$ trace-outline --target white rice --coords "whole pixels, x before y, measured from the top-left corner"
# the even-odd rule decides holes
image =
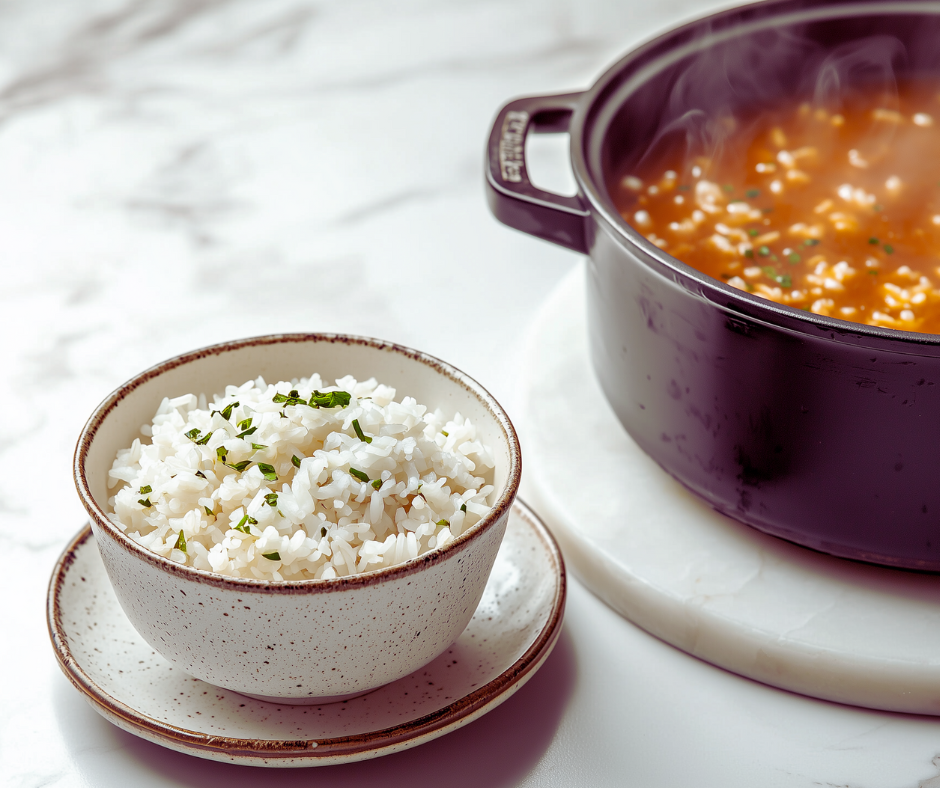
[[[348,376],[327,387],[316,373],[309,378],[268,385],[262,378],[226,389],[208,408],[205,395],[188,394],[163,401],[150,425],[144,425],[131,447],[120,451],[109,474],[113,523],[139,544],[178,563],[226,575],[269,580],[327,579],[392,566],[443,546],[480,520],[488,511],[494,462],[491,450],[478,441],[475,427],[458,413],[449,419],[439,410],[432,412],[409,396],[396,403],[394,389],[371,380],[360,382]],[[327,393],[348,392],[349,404],[329,407]],[[321,407],[308,404],[319,393]]]

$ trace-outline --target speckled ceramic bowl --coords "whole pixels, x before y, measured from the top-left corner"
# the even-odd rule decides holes
[[[136,376],[106,398],[90,417],[78,441],[74,462],[76,486],[87,511],[106,570],[123,610],[143,638],[170,662],[196,678],[255,697],[296,703],[319,702],[360,694],[405,676],[438,656],[461,634],[476,609],[493,566],[521,477],[521,454],[512,423],[497,402],[477,383],[453,367],[423,353],[373,339],[336,335],[293,334],[261,337],[214,346],[173,358]],[[305,376],[315,371],[327,380],[350,374],[362,380],[373,376],[420,403],[469,416],[496,457],[493,508],[485,518],[449,544],[401,565],[346,578],[278,582],[228,577],[176,564],[139,546],[107,520],[107,474],[119,449],[129,446],[164,397],[190,392],[210,394],[261,374],[269,382]]]

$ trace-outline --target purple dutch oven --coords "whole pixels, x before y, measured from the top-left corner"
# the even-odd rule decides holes
[[[773,107],[784,97],[812,97],[818,70],[835,55],[880,46],[884,59],[848,69],[841,76],[848,86],[884,75],[886,65],[899,77],[940,74],[940,4],[925,2],[817,2],[777,0],[725,11],[666,33],[625,56],[584,93],[522,98],[508,103],[496,116],[487,147],[487,192],[494,215],[507,225],[587,255],[587,308],[592,362],[605,395],[632,438],[669,473],[719,511],[760,530],[827,553],[891,566],[940,571],[940,336],[872,327],[804,312],[742,292],[694,270],[650,243],[620,218],[607,185],[641,159],[655,139],[684,112],[749,114]],[[526,174],[525,137],[532,131],[567,131],[578,194],[566,198],[534,187]]]

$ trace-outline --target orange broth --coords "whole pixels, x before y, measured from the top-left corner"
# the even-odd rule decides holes
[[[689,265],[732,286],[782,304],[850,321],[919,332],[940,333],[940,98],[936,84],[902,83],[895,94],[864,93],[844,101],[837,113],[802,103],[745,124],[728,119],[729,134],[716,155],[688,158],[684,144],[668,147],[655,166],[625,174],[612,185],[612,196],[624,219],[656,245]]]

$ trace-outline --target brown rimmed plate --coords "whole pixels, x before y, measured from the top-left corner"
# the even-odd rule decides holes
[[[88,525],[71,541],[53,570],[48,597],[48,626],[56,655],[63,672],[100,714],[123,730],[174,750],[217,761],[272,767],[325,765],[377,757],[413,747],[468,724],[509,698],[532,677],[551,653],[561,629],[566,597],[565,567],[558,546],[548,530],[528,507],[517,500],[513,507],[505,537],[479,607],[466,630],[446,652],[419,671],[357,699],[319,706],[292,706],[258,701],[196,680],[174,668],[145,643],[126,618],[112,590]]]

